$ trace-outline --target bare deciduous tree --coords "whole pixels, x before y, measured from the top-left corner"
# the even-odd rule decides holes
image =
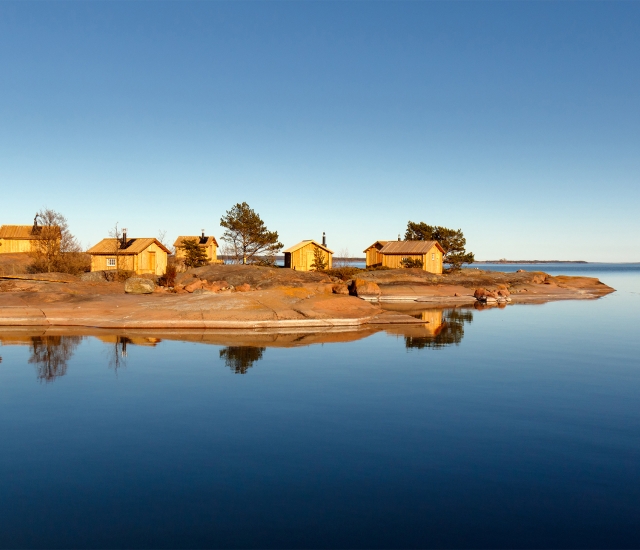
[[[173,246],[168,243],[166,239],[166,234],[167,234],[166,230],[159,230],[157,240],[166,248],[174,253],[175,253]]]
[[[117,221],[113,228],[109,232],[109,238],[113,240],[111,247],[112,248],[111,252],[115,255],[115,280],[119,280],[120,276],[120,252],[122,248],[122,244],[123,232],[119,227],[119,223]]]
[[[78,271],[83,271],[85,261],[83,257],[79,243],[69,230],[66,218],[61,214],[51,209],[45,208],[36,214],[32,231],[34,238],[31,254],[33,262],[29,269],[34,272],[52,272],[56,271],[72,273]]]
[[[334,258],[333,265],[336,268],[340,268],[349,266],[349,261],[350,253],[348,248],[344,246],[340,251],[337,257]]]
[[[241,258],[236,257],[236,252],[233,245],[227,243],[223,241],[219,248],[220,254],[224,259],[225,264],[237,264],[242,263]]]

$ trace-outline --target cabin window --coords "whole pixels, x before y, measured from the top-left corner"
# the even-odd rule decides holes
[[[106,261],[106,266],[109,267],[115,267],[116,265],[116,258],[107,258]]]
[[[432,258],[430,259],[435,260],[435,253],[432,253]]]

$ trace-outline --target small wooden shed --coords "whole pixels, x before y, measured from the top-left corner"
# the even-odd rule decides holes
[[[33,251],[33,243],[38,240],[41,227],[34,224],[33,226],[29,225],[2,225],[0,228],[0,254],[5,253],[29,253]]]
[[[218,244],[214,236],[205,236],[204,230],[200,236],[179,236],[174,243],[176,260],[183,260],[185,256],[185,252],[182,247],[184,240],[195,240],[201,248],[205,250],[209,263],[217,263],[217,250]]]
[[[390,241],[377,241],[371,245],[363,251],[366,255],[366,267],[376,267],[382,265],[382,257],[380,254],[380,250]]]
[[[166,273],[168,249],[155,238],[127,238],[126,234],[120,239],[108,238],[101,241],[89,249],[87,253],[91,255],[91,271],[117,270],[134,271],[137,274],[154,274],[160,276]]]
[[[284,251],[284,267],[302,271],[311,271],[315,269],[311,264],[314,264],[315,250],[321,250],[328,269],[332,269],[332,261],[333,251],[329,249],[324,245],[312,240],[304,240]]]
[[[381,265],[390,268],[403,268],[402,261],[409,258],[414,259],[418,259],[422,261],[424,270],[433,273],[442,273],[443,269],[443,260],[444,250],[440,244],[436,241],[388,241],[378,252],[381,257]]]

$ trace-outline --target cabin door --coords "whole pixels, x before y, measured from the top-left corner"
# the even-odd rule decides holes
[[[148,255],[148,269],[153,272],[155,273],[156,267],[156,253],[154,252],[149,252]]]
[[[305,270],[307,270],[308,271],[312,269],[311,267],[314,262],[314,255],[313,251],[306,251],[305,254]]]

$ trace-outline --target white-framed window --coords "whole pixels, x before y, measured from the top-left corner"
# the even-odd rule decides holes
[[[116,258],[114,257],[112,258],[107,258],[106,261],[106,266],[109,267],[116,267]]]
[[[431,257],[432,261],[435,260],[435,253],[432,253],[432,259]]]

